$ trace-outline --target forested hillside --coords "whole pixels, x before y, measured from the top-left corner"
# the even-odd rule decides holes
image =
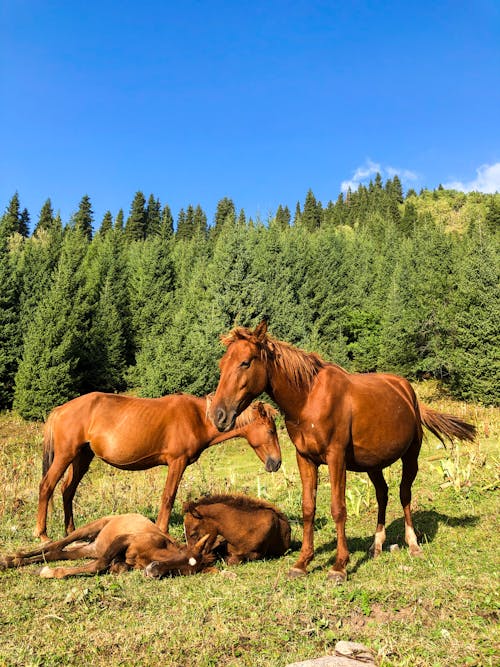
[[[374,181],[323,206],[310,190],[293,211],[282,205],[268,221],[252,220],[228,198],[221,199],[211,224],[201,207],[190,205],[179,212],[175,224],[170,208],[152,195],[135,194],[129,213],[106,214],[101,222],[94,220],[90,198],[85,195],[71,221],[61,221],[49,199],[38,214],[23,209],[17,193],[9,200],[0,224],[0,409],[14,408],[25,418],[43,419],[53,406],[89,390],[120,391],[133,389],[146,397],[181,391],[203,394],[215,388],[218,374],[217,361],[222,352],[218,336],[236,324],[251,325],[267,314],[272,334],[355,371],[392,371],[412,379],[434,377],[442,381],[457,398],[498,404],[500,381],[500,327],[499,264],[500,196],[443,190],[404,193],[397,176],[384,183],[378,175]]]

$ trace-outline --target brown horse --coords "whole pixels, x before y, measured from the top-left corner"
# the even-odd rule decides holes
[[[287,430],[296,448],[296,456],[302,484],[303,542],[299,558],[290,572],[291,577],[305,574],[314,554],[313,529],[319,464],[328,465],[331,488],[331,511],[337,532],[337,557],[328,577],[338,582],[345,581],[349,555],[345,533],[346,511],[345,496],[346,470],[367,472],[375,487],[378,506],[378,519],[373,549],[375,557],[381,552],[385,536],[385,521],[388,492],[382,469],[402,458],[402,478],[400,486],[400,498],[404,512],[406,541],[413,556],[420,554],[410,512],[411,487],[418,470],[418,457],[422,440],[422,424],[437,436],[470,440],[474,439],[475,427],[453,416],[439,413],[419,403],[409,382],[398,376],[380,373],[352,374],[338,366],[324,361],[317,354],[304,352],[267,334],[267,324],[264,320],[255,329],[237,328],[221,339],[228,349],[220,361],[221,376],[211,405],[216,425],[222,432],[232,428],[236,417],[254,397],[265,391],[272,397],[285,414]]]
[[[281,466],[281,454],[274,419],[277,411],[269,405],[258,402],[249,407],[234,424],[234,428],[221,434],[207,416],[210,397],[200,398],[191,395],[181,394],[149,399],[94,392],[74,399],[54,409],[49,416],[44,431],[43,475],[40,485],[37,523],[35,535],[46,541],[47,506],[56,485],[68,469],[62,485],[65,528],[67,534],[74,530],[73,500],[77,487],[95,455],[116,468],[128,470],[143,470],[160,465],[168,465],[168,474],[156,523],[162,531],[167,532],[171,513],[179,484],[186,467],[196,461],[205,449],[230,438],[244,437],[264,463],[267,471],[274,472]]]
[[[282,556],[290,546],[291,529],[288,520],[284,514],[273,505],[263,500],[239,494],[209,496],[183,505],[184,525],[187,544],[193,547],[203,535],[208,535],[206,546],[211,551],[219,537],[223,538],[225,558],[228,564],[236,564],[246,560],[255,560],[260,558]]]
[[[0,557],[0,569],[53,561],[92,558],[91,562],[80,566],[50,568],[46,566],[40,572],[40,576],[46,578],[61,578],[81,574],[98,574],[107,571],[120,572],[132,569],[144,569],[146,576],[158,578],[167,574],[191,574],[201,570],[215,559],[204,548],[209,535],[203,536],[198,542],[190,547],[179,545],[147,518],[139,514],[126,514],[105,517],[90,523],[74,531],[70,536],[56,542],[47,542],[32,551],[19,552],[11,556]],[[84,541],[88,544],[81,544],[68,548],[75,541]]]

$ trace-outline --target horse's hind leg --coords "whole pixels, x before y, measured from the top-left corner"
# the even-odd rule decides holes
[[[386,519],[386,510],[388,502],[388,487],[383,475],[383,471],[372,471],[367,473],[375,488],[376,496],[378,507],[378,514],[377,525],[373,544],[370,549],[371,554],[375,557],[381,554],[386,537],[385,527]]]
[[[47,511],[49,501],[53,494],[55,487],[74,458],[74,451],[69,451],[62,454],[57,453],[54,458],[48,470],[41,480],[39,488],[39,498],[37,520],[35,535],[39,537],[44,541],[48,541],[46,530]]]
[[[88,470],[91,463],[95,455],[88,444],[81,449],[73,460],[67,475],[62,484],[62,492],[64,512],[64,522],[66,534],[68,534],[75,530],[73,514],[73,499],[80,481]]]
[[[411,488],[418,471],[418,456],[420,451],[421,441],[415,440],[402,458],[402,477],[400,487],[400,498],[404,513],[405,527],[405,539],[411,555],[416,556],[420,556],[424,553],[418,544],[413,524],[411,512]]]

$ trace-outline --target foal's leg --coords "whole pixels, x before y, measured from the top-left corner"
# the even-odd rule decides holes
[[[347,515],[345,499],[346,479],[346,469],[344,452],[342,448],[337,448],[327,457],[331,488],[331,511],[332,517],[336,525],[337,541],[337,549],[336,560],[328,574],[328,578],[339,584],[343,583],[347,578],[347,572],[346,568],[349,558],[345,529]]]
[[[383,475],[383,471],[372,471],[367,473],[375,488],[378,507],[378,515],[377,524],[374,541],[370,549],[370,550],[374,558],[381,554],[386,537],[385,527],[386,519],[386,510],[388,502],[388,487]]]
[[[73,514],[73,499],[78,486],[85,473],[88,471],[90,465],[95,455],[88,444],[79,451],[74,459],[66,477],[63,481],[62,486],[62,490],[64,513],[64,522],[66,535],[75,530]]]
[[[187,458],[184,457],[173,460],[168,466],[168,470],[167,477],[162,497],[156,524],[162,532],[167,532],[171,514],[180,481],[188,463]]]
[[[317,481],[318,477],[318,469],[316,465],[304,457],[297,451],[296,456],[297,462],[302,483],[302,502],[303,524],[303,538],[302,547],[297,561],[287,574],[291,578],[305,575],[307,572],[307,567],[313,558],[314,554],[314,522],[316,506]]]
[[[418,471],[418,459],[421,443],[422,442],[415,440],[402,458],[402,478],[400,486],[400,498],[404,513],[405,527],[405,539],[409,548],[410,554],[414,556],[419,556],[423,555],[423,551],[418,544],[413,524],[411,512],[411,487]]]
[[[100,558],[90,562],[90,563],[80,566],[68,567],[61,567],[51,568],[47,566],[40,571],[40,576],[43,578],[55,578],[59,579],[74,575],[85,574],[98,574],[107,571],[110,565],[110,561],[104,558]]]

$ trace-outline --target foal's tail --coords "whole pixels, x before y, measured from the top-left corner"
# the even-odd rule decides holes
[[[419,409],[422,424],[429,430],[446,446],[444,438],[446,438],[452,443],[454,438],[463,441],[473,441],[476,434],[476,427],[453,415],[438,412],[423,404],[419,403]]]

